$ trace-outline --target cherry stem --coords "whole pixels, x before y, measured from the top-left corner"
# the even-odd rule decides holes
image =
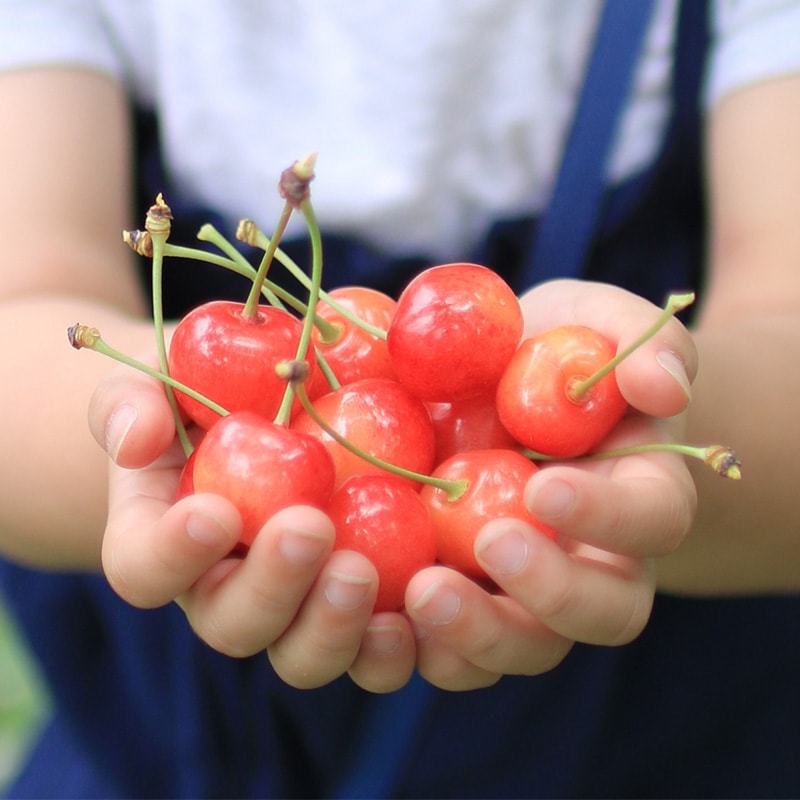
[[[733,449],[722,445],[713,445],[702,447],[676,443],[651,443],[595,452],[579,457],[576,461],[597,460],[621,457],[652,452],[673,452],[702,461],[719,475],[726,478],[737,480],[741,478],[741,462]],[[535,461],[561,461],[565,459],[536,452],[525,448],[523,454]]]
[[[113,359],[160,381],[168,387],[179,391],[197,401],[221,416],[226,416],[231,412],[190,387],[173,378],[169,374],[130,357],[109,345],[103,340],[98,329],[86,325],[76,324],[69,327],[67,331],[68,340],[74,349],[88,349]]]
[[[162,288],[164,248],[170,232],[172,215],[169,207],[164,201],[163,196],[159,193],[154,204],[148,211],[144,228],[150,235],[152,247],[152,263],[151,274],[153,318],[159,365],[162,373],[168,374],[168,361],[166,343],[164,332],[163,301],[163,293]],[[176,434],[186,457],[192,453],[193,447],[180,414],[179,406],[172,387],[166,385],[165,390],[175,422]]]
[[[380,339],[386,339],[388,333],[383,329],[369,323],[345,307],[322,289],[319,296],[338,313],[366,332]],[[269,247],[271,240],[252,220],[246,219],[240,222],[237,232],[237,238],[247,244],[264,249]],[[295,279],[308,289],[310,285],[310,280],[303,270],[284,252],[278,249],[275,255],[277,259]],[[322,326],[318,326],[322,335],[322,341],[328,343],[336,340],[340,334],[338,328],[332,326],[330,330],[326,330]]]
[[[573,400],[578,401],[597,383],[613,371],[619,364],[658,332],[678,313],[693,303],[695,299],[695,294],[690,292],[670,295],[665,306],[654,323],[630,345],[616,354],[611,360],[589,377],[583,380],[577,381],[569,386],[569,397]]]
[[[294,209],[293,205],[288,201],[284,205],[269,247],[265,251],[256,274],[243,311],[244,319],[253,320],[257,317],[259,301],[268,270],[272,263],[279,242],[285,231]]]
[[[288,381],[294,386],[294,391],[304,409],[319,427],[335,441],[350,452],[374,466],[401,477],[438,488],[446,493],[448,501],[454,502],[463,497],[469,487],[469,481],[465,479],[455,481],[438,478],[404,468],[381,459],[363,450],[348,440],[325,421],[317,411],[309,399],[303,383],[307,371],[296,362],[283,362],[275,367],[279,376]]]
[[[256,271],[238,250],[210,224],[204,224],[197,235],[198,239],[214,244],[230,257],[226,259],[197,249],[170,246],[175,251],[169,250],[168,254],[205,261],[231,270],[247,278],[254,279]],[[307,314],[308,306],[282,287],[265,278],[262,292],[268,301],[275,307],[283,307],[282,303],[303,315]],[[334,340],[340,335],[338,326],[316,315],[313,322],[321,334],[323,341]],[[274,257],[283,264],[288,257],[278,248]],[[251,221],[240,221],[240,228]],[[292,262],[299,271],[300,267]],[[245,243],[249,243],[246,239],[242,239]]]

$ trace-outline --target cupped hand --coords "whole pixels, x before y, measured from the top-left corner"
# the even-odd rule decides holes
[[[683,457],[667,452],[649,452],[615,458],[544,464],[526,486],[526,504],[537,519],[560,532],[555,542],[519,519],[498,519],[486,525],[475,542],[475,555],[495,586],[490,590],[445,567],[433,567],[417,574],[409,585],[405,601],[417,635],[418,668],[429,681],[448,690],[464,690],[490,685],[506,674],[535,675],[557,666],[576,642],[613,646],[628,643],[639,635],[649,620],[656,589],[654,559],[672,552],[686,536],[696,513],[696,491]],[[680,418],[663,420],[686,409],[698,361],[690,335],[678,321],[672,321],[618,368],[618,383],[632,409],[598,449],[604,450],[669,440],[680,433]],[[624,347],[652,323],[659,311],[653,305],[615,287],[559,280],[531,291],[523,298],[528,334],[560,324],[584,324],[595,328]]]
[[[223,497],[209,493],[188,495],[175,502],[177,484],[186,457],[175,439],[174,421],[162,387],[147,377],[123,368],[115,371],[94,393],[89,413],[90,427],[96,439],[111,455],[108,518],[102,546],[102,567],[111,586],[126,602],[148,609],[174,601],[183,609],[192,628],[210,646],[229,656],[242,657],[265,651],[279,676],[290,685],[306,688],[323,685],[348,672],[366,690],[381,692],[397,689],[407,681],[414,669],[415,640],[407,617],[394,613],[372,614],[378,583],[376,571],[367,559],[353,552],[333,551],[334,529],[328,517],[317,509],[301,506],[284,509],[267,522],[245,554],[237,551],[242,519],[234,506]]]

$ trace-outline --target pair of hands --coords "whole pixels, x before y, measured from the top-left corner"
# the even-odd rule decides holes
[[[407,588],[405,613],[372,613],[379,578],[369,561],[355,552],[332,550],[335,532],[327,516],[309,507],[286,508],[267,523],[244,558],[231,556],[241,525],[237,510],[221,496],[200,493],[172,503],[184,455],[173,438],[175,425],[161,385],[124,367],[113,372],[95,391],[88,416],[93,435],[112,457],[107,525],[102,546],[103,569],[113,589],[133,606],[154,607],[176,600],[199,636],[217,651],[240,657],[266,651],[277,674],[289,684],[305,688],[323,685],[346,673],[366,691],[385,692],[401,688],[416,668],[429,682],[451,691],[491,686],[504,674],[535,675],[557,666],[576,641],[605,645],[620,645],[637,637],[649,618],[656,587],[653,559],[673,551],[689,530],[696,508],[696,490],[681,456],[661,452],[604,461],[547,465],[531,479],[525,499],[536,517],[560,530],[560,540],[555,543],[517,519],[499,519],[485,526],[475,545],[478,559],[502,592],[493,594],[448,567],[434,566],[417,573]],[[674,320],[618,368],[616,380],[633,409],[605,444],[609,447],[665,439],[665,420],[684,410],[697,363],[693,343],[685,328]],[[568,322],[590,325],[624,346],[650,325],[658,312],[651,304],[612,286],[557,280],[531,290],[522,299],[529,333]]]

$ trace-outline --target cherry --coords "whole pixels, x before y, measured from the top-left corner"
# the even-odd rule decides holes
[[[302,331],[302,321],[284,310],[265,305],[260,305],[252,318],[244,316],[244,307],[241,303],[226,301],[211,301],[190,311],[178,324],[171,340],[169,355],[169,372],[174,379],[191,387],[230,411],[252,411],[270,419],[276,416],[285,392],[285,384],[275,373],[275,364],[295,356]],[[180,392],[175,392],[181,409],[199,426],[209,429],[220,417],[204,405]],[[312,375],[317,365],[311,364]]]
[[[426,403],[434,427],[436,439],[436,450],[435,463],[439,464],[456,453],[472,450],[495,449],[513,449],[519,445],[501,423],[496,408],[494,393],[449,403]]]
[[[383,378],[369,378],[341,387],[313,401],[313,409],[328,426],[350,442],[354,447],[395,466],[418,473],[426,473],[434,467],[435,437],[432,422],[425,406],[397,381]],[[292,429],[317,437],[328,449],[336,468],[336,487],[353,475],[371,473],[386,473],[382,468],[366,461],[359,455],[345,448],[324,431],[307,411],[302,410],[293,418]]]
[[[226,497],[237,507],[243,518],[242,544],[249,545],[269,518],[281,509],[295,505],[309,505],[325,510],[332,494],[335,476],[333,463],[325,447],[314,437],[275,423],[252,412],[242,411],[220,418],[208,431],[196,449],[192,474],[195,492],[212,492]]]
[[[334,289],[326,296],[360,320],[360,324],[345,316],[325,299],[321,299],[316,308],[317,316],[332,324],[337,332],[333,338],[327,337],[316,327],[312,336],[314,344],[320,352],[340,384],[345,385],[367,377],[395,378],[386,342],[386,334],[394,315],[397,303],[392,297],[376,290],[360,286],[349,286]],[[363,323],[385,333],[381,336],[364,328]]]
[[[418,274],[401,293],[394,318],[387,334],[388,348],[397,378],[414,394],[426,401],[449,402],[487,393],[494,389],[519,342],[523,328],[522,310],[513,291],[500,276],[487,268],[475,264],[455,263],[430,268]]]
[[[528,481],[538,470],[537,465],[515,450],[482,450],[459,453],[438,466],[431,476],[441,481],[452,482],[454,487],[460,482],[467,488],[449,492],[441,486],[424,485],[419,496],[430,512],[435,531],[438,560],[471,577],[485,580],[486,574],[475,558],[474,545],[477,535],[487,522],[502,517],[514,517],[528,522],[544,535],[555,540],[557,534],[553,529],[540,523],[528,510],[524,501],[524,488]]]
[[[518,442],[533,450],[547,455],[568,458],[583,455],[605,438],[626,412],[627,404],[618,387],[613,373],[608,374],[584,391],[579,391],[579,382],[593,375],[614,357],[616,348],[608,339],[592,329],[584,326],[571,325],[559,327],[525,339],[512,357],[498,385],[496,395],[497,412],[502,423]]]
[[[335,550],[354,550],[363,554],[373,563],[379,573],[379,587],[374,611],[398,611],[403,607],[405,590],[411,577],[418,571],[435,563],[436,551],[432,520],[418,493],[409,483],[394,476],[373,474],[350,477],[334,494],[326,510],[336,529]]]

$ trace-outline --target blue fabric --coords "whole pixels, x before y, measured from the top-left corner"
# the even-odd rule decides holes
[[[48,574],[0,562],[1,583],[51,687],[57,711],[28,766],[10,792],[12,797],[187,797],[800,797],[800,598],[697,600],[658,597],[650,624],[636,643],[617,649],[577,646],[559,668],[533,679],[508,677],[490,689],[467,693],[443,693],[415,679],[402,691],[382,698],[362,692],[346,678],[315,691],[296,691],[277,681],[264,656],[234,661],[215,653],[196,638],[176,606],[146,612],[131,608],[116,597],[101,576]],[[671,288],[697,286],[702,253],[703,208],[698,179],[695,95],[699,62],[678,68],[684,110],[671,126],[670,146],[654,169],[603,198],[584,276],[618,283],[658,301]],[[394,292],[426,262],[424,255],[393,262],[344,237],[325,237],[327,283],[370,282]],[[499,220],[478,252],[452,255],[490,263],[521,289],[537,279],[525,270],[538,227],[533,219]],[[196,294],[174,285],[167,289],[173,314],[210,296],[239,295],[242,285],[217,269],[204,273],[192,264]],[[205,209],[183,208],[177,195],[167,192],[176,214],[175,241],[189,241],[201,223],[213,218]],[[681,41],[695,30],[683,14]],[[306,257],[305,244],[292,251],[302,263]],[[176,282],[185,283],[178,269],[168,269]],[[144,195],[148,204],[155,193],[150,185]]]

